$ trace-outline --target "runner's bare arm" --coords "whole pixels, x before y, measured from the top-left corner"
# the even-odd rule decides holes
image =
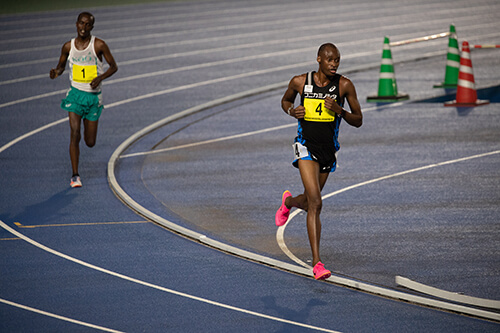
[[[303,118],[305,114],[305,110],[303,106],[299,105],[298,107],[294,108],[294,104],[297,94],[300,94],[302,92],[305,82],[306,78],[306,74],[301,74],[303,75],[296,76],[291,80],[286,91],[285,92],[282,99],[281,104],[283,111],[293,117],[299,119]]]
[[[61,53],[58,64],[56,67],[51,69],[49,75],[51,79],[55,79],[63,73],[65,69],[71,46],[71,42],[69,41],[63,45],[61,49]]]
[[[102,40],[97,37],[95,43],[96,43],[95,47],[97,55],[102,62],[103,56],[106,61],[110,67],[105,72],[94,79],[90,84],[93,90],[105,79],[113,75],[119,69],[110,50],[106,43]]]
[[[349,79],[345,77],[341,77],[340,84],[340,92],[347,100],[351,112],[341,112],[343,117],[346,122],[352,126],[357,127],[362,126],[363,118],[361,108],[354,85]]]

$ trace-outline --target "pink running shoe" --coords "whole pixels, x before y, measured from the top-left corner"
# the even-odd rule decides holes
[[[328,270],[324,268],[324,264],[320,262],[319,262],[314,266],[313,270],[314,276],[316,280],[324,280],[330,277],[331,276],[331,272]]]
[[[283,192],[282,199],[282,203],[280,207],[277,211],[275,216],[275,220],[276,226],[283,226],[287,221],[290,213],[290,209],[286,207],[285,202],[286,198],[291,197],[291,193],[287,190]]]

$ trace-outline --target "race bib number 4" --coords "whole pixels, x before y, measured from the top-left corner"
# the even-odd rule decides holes
[[[307,148],[300,143],[299,142],[295,142],[292,146],[293,147],[294,155],[294,159],[299,159],[304,158],[309,156],[309,152],[308,152]]]
[[[73,67],[72,71],[73,77],[73,81],[83,83],[88,83],[92,82],[92,80],[98,76],[97,73],[97,65],[92,65],[82,66],[74,64]]]
[[[335,120],[335,113],[324,106],[324,99],[315,99],[305,98],[304,103],[305,113],[304,120],[308,121],[321,122],[331,122]]]

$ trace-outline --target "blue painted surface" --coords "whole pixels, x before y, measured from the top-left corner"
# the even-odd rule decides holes
[[[269,72],[186,89],[107,108],[100,121],[97,145],[91,149],[81,146],[82,189],[69,189],[68,123],[57,124],[0,152],[0,219],[33,240],[77,259],[150,283],[263,314],[343,332],[401,331],[414,332],[498,331],[498,324],[373,296],[266,267],[197,244],[145,221],[120,202],[108,187],[105,170],[111,153],[129,136],[156,121],[196,105],[242,91],[289,80],[292,76],[315,68],[315,49],[326,39],[334,38],[343,53],[342,70],[379,62],[383,35],[390,34],[394,40],[410,37],[425,15],[429,25],[418,34],[447,30],[448,22],[456,21],[459,35],[478,38],[490,31],[486,23],[496,24],[494,1],[477,4],[434,3],[431,14],[425,4],[391,7],[391,14],[369,1],[339,5],[343,20],[330,28],[310,24],[325,3],[259,2],[259,6],[241,2],[197,2],[197,12],[180,2],[93,9],[97,21],[93,33],[107,41],[121,69],[103,87],[105,106],[153,92],[259,70]],[[447,166],[351,191],[325,202],[322,252],[333,271],[395,288],[393,278],[396,273],[440,287],[498,299],[498,267],[498,155]],[[296,130],[292,127],[262,135],[163,155],[123,159],[118,168],[119,183],[141,203],[169,219],[228,243],[282,260],[288,260],[276,245],[272,218],[284,186],[296,193],[302,191],[297,172],[290,165],[290,144]],[[50,254],[0,229],[0,298],[70,318],[118,330],[134,332],[232,331],[263,332],[305,332],[311,330],[214,306],[104,274]],[[407,104],[393,109],[386,107],[366,112],[364,126],[358,130],[342,125],[340,167],[325,189],[326,193],[366,180],[420,166],[499,149],[498,110],[495,104],[461,113],[435,104]],[[63,11],[2,17],[0,62],[2,66],[0,104],[68,88],[67,75],[51,81],[47,72],[56,64],[62,43],[74,36],[74,19],[79,11]],[[293,123],[278,107],[282,91],[275,91],[218,107],[170,125],[143,138],[130,149],[137,152]],[[67,116],[59,107],[61,93],[0,108],[0,147],[37,128]],[[431,85],[443,79],[443,57],[437,56],[424,61],[406,62],[396,66],[399,87],[415,100],[435,95]],[[88,332],[92,329],[0,303],[0,331]],[[498,79],[498,58],[488,51],[473,54],[476,83],[486,86]],[[304,261],[310,256],[302,216],[287,228],[287,245]],[[365,97],[376,89],[379,68],[348,74],[355,84],[365,111]],[[444,48],[445,40],[394,50],[395,61]],[[180,67],[284,51],[288,53],[195,69]],[[129,63],[154,56],[171,56],[166,59]],[[35,75],[44,76],[20,82],[3,82]],[[475,14],[481,16],[486,24],[477,28]],[[169,69],[177,72],[161,75],[151,75]],[[133,74],[150,76],[127,81]],[[270,43],[243,47],[244,43]],[[294,36],[290,42],[282,29]],[[276,70],[281,65],[302,64]],[[229,46],[225,51],[209,50]],[[334,28],[335,36],[325,35]]]

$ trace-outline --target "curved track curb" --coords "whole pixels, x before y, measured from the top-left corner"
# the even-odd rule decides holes
[[[211,247],[246,259],[305,276],[311,277],[313,272],[309,269],[264,256],[229,245],[210,238],[204,235],[176,224],[150,211],[132,199],[120,186],[115,175],[115,169],[121,154],[136,141],[158,128],[182,118],[225,103],[286,87],[289,82],[282,82],[233,95],[205,103],[195,107],[187,109],[158,121],[132,135],[119,146],[113,153],[108,162],[107,172],[108,182],[115,195],[133,210],[148,219],[178,234]],[[382,287],[348,278],[333,275],[325,281],[342,286],[393,299],[453,312],[496,321],[500,321],[500,314],[484,310],[424,297]],[[402,102],[394,105],[401,105],[409,102]]]

